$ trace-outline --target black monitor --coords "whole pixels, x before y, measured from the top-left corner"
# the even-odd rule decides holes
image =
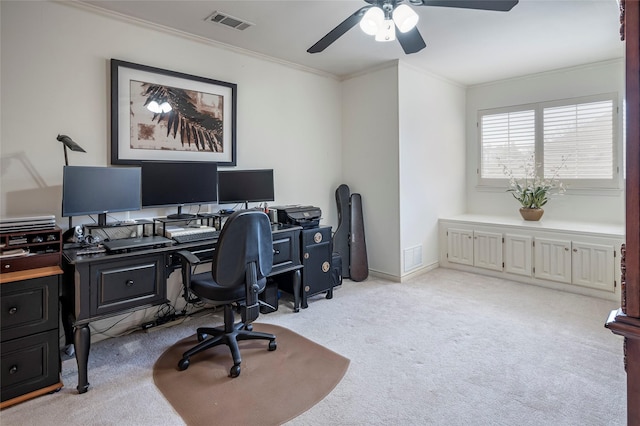
[[[217,162],[175,162],[143,161],[142,165],[142,208],[177,206],[179,211],[166,217],[172,219],[188,219],[196,216],[182,212],[183,205],[217,204]]]
[[[62,217],[68,217],[98,214],[98,225],[107,227],[106,213],[141,210],[141,171],[140,167],[108,167],[86,166],[63,166],[63,178]]]
[[[260,170],[244,170],[222,171],[218,172],[218,204],[245,203],[245,208],[248,208],[248,203],[253,202],[274,201],[274,178],[272,169],[264,169]]]

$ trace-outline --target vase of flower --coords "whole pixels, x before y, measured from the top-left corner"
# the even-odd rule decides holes
[[[541,165],[533,163],[533,155],[524,165],[521,171],[515,173],[510,169],[503,165],[504,174],[509,178],[509,187],[507,190],[521,204],[520,213],[523,219],[529,221],[539,221],[544,213],[542,208],[548,201],[551,196],[564,193],[566,190],[562,182],[558,180],[560,170],[564,165],[566,159],[563,158],[562,164],[558,168],[553,168],[551,177],[547,178],[542,177]]]
[[[543,215],[545,211],[541,208],[529,208],[523,207],[519,210],[523,219],[527,221],[539,221]]]

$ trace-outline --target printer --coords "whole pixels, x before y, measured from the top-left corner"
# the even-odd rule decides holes
[[[306,229],[318,227],[321,217],[321,210],[319,207],[311,206],[305,206],[292,205],[288,206],[281,206],[271,207],[269,208],[277,211],[277,219],[279,223],[286,224],[290,224],[300,226]]]

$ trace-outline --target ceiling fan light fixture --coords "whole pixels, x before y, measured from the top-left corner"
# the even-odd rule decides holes
[[[409,31],[415,27],[419,19],[419,16],[412,8],[405,4],[400,4],[402,5],[397,6],[393,12],[393,20],[401,32],[405,33]]]
[[[381,8],[374,6],[369,9],[364,15],[361,19],[359,24],[362,31],[368,35],[375,35],[378,31],[382,24],[384,20],[384,13]]]
[[[394,21],[391,19],[385,19],[382,25],[379,29],[375,36],[375,40],[382,42],[392,41],[396,40],[395,27]]]

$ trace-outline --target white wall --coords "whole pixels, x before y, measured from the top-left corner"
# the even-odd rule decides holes
[[[2,1],[1,26],[1,120],[2,197],[0,215],[7,216],[26,214],[55,214],[61,227],[66,227],[67,220],[60,218],[62,169],[64,159],[62,145],[54,139],[60,133],[69,135],[85,149],[88,153],[69,152],[69,164],[109,166],[110,122],[109,59],[113,58],[238,84],[237,168],[274,168],[276,183],[276,204],[302,203],[319,206],[323,210],[324,223],[335,226],[337,215],[333,193],[340,180],[342,164],[340,160],[341,140],[341,84],[335,79],[234,52],[197,39],[183,36],[88,11],[83,8],[50,2]],[[132,217],[148,217],[160,215],[162,211],[133,212]],[[89,223],[90,218],[77,218],[73,223]]]
[[[617,92],[621,112],[624,93],[624,59],[576,67],[470,87],[467,91],[466,121],[467,125],[467,213],[518,217],[519,204],[504,190],[478,190],[476,170],[478,166],[477,158],[479,145],[476,125],[478,110],[584,96],[604,93]],[[544,207],[545,211],[544,218],[585,222],[604,222],[614,224],[624,224],[624,190],[600,191],[596,193],[578,193],[570,190],[562,196],[554,198]],[[618,134],[622,134],[622,114],[620,114]]]
[[[400,245],[401,275],[406,275],[421,267],[437,266],[439,257],[438,244],[438,218],[463,213],[465,209],[465,136],[464,132],[465,114],[465,88],[442,78],[400,63],[399,72],[399,122],[400,180],[399,184],[401,237]],[[421,258],[419,263],[411,257],[419,257],[421,250]],[[416,252],[415,247],[423,248]]]
[[[372,272],[398,279],[421,268],[437,265],[439,253],[437,228],[439,216],[463,213],[465,208],[464,193],[465,136],[464,131],[465,91],[461,86],[398,62],[343,82],[343,171],[344,181],[352,191],[362,193],[369,266]],[[422,254],[417,267],[405,271],[403,253],[406,248],[422,247]]]
[[[62,146],[55,138],[60,133],[69,135],[85,149],[87,153],[69,152],[69,164],[109,166],[110,124],[109,59],[113,58],[238,84],[237,141],[237,169],[274,168],[277,204],[301,203],[319,206],[323,213],[323,223],[336,227],[337,218],[334,191],[341,181],[341,129],[342,125],[341,84],[335,79],[234,52],[194,38],[190,38],[59,3],[3,0],[0,4],[1,30],[0,107],[2,111],[0,137],[1,183],[0,216],[55,214],[61,227],[67,227],[67,220],[61,217],[61,187],[64,158]],[[99,340],[155,318],[156,307],[91,323],[93,341]],[[183,306],[180,277],[177,271],[169,277],[167,298],[180,310]],[[150,217],[163,215],[164,211],[144,210],[132,213],[131,217]],[[88,217],[74,218],[74,224],[92,222]],[[125,218],[122,213],[112,215],[117,219]]]
[[[343,132],[342,137],[343,183],[349,186],[351,193],[360,193],[362,198],[365,233],[369,267],[373,271],[399,278],[399,252],[400,230],[399,203],[398,100],[398,73],[396,64],[392,63],[386,67],[343,81]]]

